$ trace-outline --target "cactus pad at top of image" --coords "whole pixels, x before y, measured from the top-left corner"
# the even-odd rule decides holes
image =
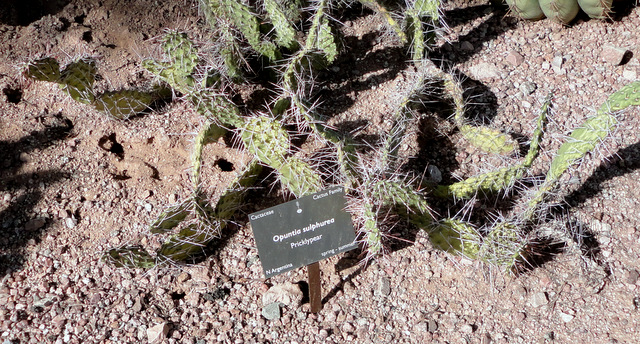
[[[590,18],[599,19],[605,19],[609,18],[612,6],[613,0],[577,0],[580,7]]]
[[[544,19],[545,15],[541,8],[538,0],[506,0],[509,7],[516,15],[523,19],[530,20],[537,20]]]
[[[540,0],[540,6],[547,18],[557,21],[564,24],[568,24],[570,22],[575,18],[578,13],[580,8],[577,0]]]

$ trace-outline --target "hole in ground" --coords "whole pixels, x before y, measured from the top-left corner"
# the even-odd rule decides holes
[[[99,147],[114,154],[121,159],[125,158],[124,157],[124,149],[121,144],[117,142],[115,133],[101,137],[98,143]]]
[[[85,31],[82,36],[82,40],[87,41],[85,42],[91,43],[93,41],[92,32],[90,31]]]
[[[215,165],[219,167],[222,171],[229,172],[234,170],[234,164],[229,161],[223,158],[219,158],[219,159],[215,161]]]
[[[179,300],[184,298],[186,294],[185,293],[173,292],[170,295],[173,300]]]
[[[7,98],[7,99],[10,103],[17,104],[21,101],[22,97],[22,90],[20,89],[14,89],[8,87],[3,89],[3,92]]]

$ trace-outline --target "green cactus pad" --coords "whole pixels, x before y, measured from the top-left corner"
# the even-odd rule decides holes
[[[191,208],[193,200],[189,200],[175,205],[170,207],[166,210],[153,222],[149,228],[150,232],[155,234],[160,233],[164,233],[169,231],[173,229],[181,223],[189,214],[192,210]]]
[[[372,258],[382,253],[383,252],[382,233],[378,225],[376,213],[373,210],[373,206],[369,203],[363,204],[364,208],[361,219],[362,223],[360,231],[362,232],[361,236],[367,251],[367,257]]]
[[[316,46],[318,50],[322,51],[326,59],[329,64],[335,60],[338,55],[337,47],[334,38],[329,22],[326,16],[322,16],[320,25],[318,29],[318,34]]]
[[[261,116],[248,119],[244,129],[241,134],[242,139],[246,147],[251,154],[254,154],[259,161],[277,170],[285,161],[290,145],[288,133],[279,122],[266,116]]]
[[[611,9],[613,0],[577,0],[580,7],[590,18],[597,19],[605,19],[610,18]]]
[[[173,31],[166,34],[163,39],[162,47],[170,61],[166,62],[160,62],[152,60],[147,60],[143,61],[143,67],[167,83],[174,89],[185,94],[190,93],[194,87],[195,82],[192,75],[194,72],[199,61],[197,50],[192,42],[185,33]]]
[[[101,94],[95,98],[93,104],[97,110],[105,113],[116,119],[126,119],[147,109],[154,99],[153,95],[151,93],[132,90],[123,90],[119,91],[111,91]]]
[[[209,121],[218,123],[224,126],[231,127],[240,127],[244,125],[244,122],[236,105],[222,95],[215,94],[207,90],[200,90],[192,92],[189,98],[196,108],[197,112],[204,116]]]
[[[613,130],[614,126],[618,123],[614,116],[607,114],[601,114],[586,120],[581,127],[574,130],[567,141],[561,145],[555,157],[552,161],[551,166],[547,175],[547,180],[557,180],[567,168],[575,162],[583,157],[586,153],[591,151]]]
[[[258,17],[252,13],[251,9],[240,1],[232,0],[210,0],[209,5],[214,12],[218,15],[228,19],[242,34],[254,50],[260,54],[268,58],[272,61],[276,61],[280,56],[279,52],[276,47],[272,42],[261,40],[260,23]]]
[[[439,9],[441,5],[441,0],[416,0],[413,5],[413,9],[421,16],[426,16],[436,20],[440,17]]]
[[[130,246],[121,248],[109,250],[103,257],[104,260],[113,264],[117,267],[138,268],[152,268],[155,264],[155,260],[149,253],[139,246]]]
[[[425,38],[421,20],[419,15],[415,12],[409,11],[407,14],[407,30],[409,38],[411,42],[412,59],[415,61],[421,61],[425,56],[426,46],[425,42]]]
[[[276,44],[292,49],[297,42],[296,39],[296,32],[291,22],[296,18],[287,17],[288,13],[290,16],[291,9],[288,9],[283,6],[282,1],[272,0],[264,0],[264,6],[268,16],[276,32]]]
[[[530,221],[533,217],[538,207],[544,200],[546,194],[554,190],[561,175],[572,165],[578,161],[591,151],[607,136],[611,133],[618,122],[613,113],[624,109],[630,106],[640,105],[640,81],[635,81],[625,86],[610,96],[606,102],[599,108],[595,116],[588,119],[578,128],[573,131],[567,141],[562,144],[552,161],[544,183],[531,198],[528,203],[528,207],[523,216],[525,220]]]
[[[165,52],[170,59],[173,68],[179,73],[186,76],[193,74],[198,63],[198,53],[192,41],[188,38],[187,34],[182,32],[172,31],[164,36],[162,47]]]
[[[540,113],[537,121],[537,125],[532,137],[527,154],[525,157],[522,165],[527,168],[531,167],[534,161],[538,155],[540,150],[540,143],[542,139],[544,132],[551,102],[551,94],[549,94],[545,100],[540,110]]]
[[[287,189],[297,197],[300,197],[312,193],[322,191],[322,182],[318,173],[311,168],[307,163],[299,159],[291,157],[277,169],[279,173],[279,179],[286,189]]]
[[[379,199],[398,208],[400,214],[407,218],[410,222],[420,228],[426,228],[432,224],[433,220],[430,207],[424,198],[409,185],[403,182],[399,182],[387,180],[382,180],[374,183],[371,194],[374,198]]]
[[[430,43],[432,43],[435,36],[435,31],[438,27],[440,16],[439,10],[440,4],[440,0],[415,0],[405,12],[406,30],[408,38],[411,43],[412,59],[415,61],[421,61],[425,56]]]
[[[598,114],[605,113],[611,113],[619,111],[624,109],[630,106],[640,106],[640,80],[631,83],[623,87],[618,91],[611,95],[606,102],[602,104],[598,111]]]
[[[537,20],[544,19],[545,15],[541,8],[538,0],[506,0],[509,7],[516,15],[523,19],[530,20]]]
[[[481,238],[475,229],[469,223],[454,219],[446,219],[441,221],[432,229],[428,233],[430,241],[434,247],[443,251],[453,254],[461,255],[471,259],[476,259],[480,250]]]
[[[145,60],[143,63],[143,67],[153,74],[157,76],[168,84],[174,89],[184,94],[187,94],[193,91],[195,82],[193,76],[184,72],[169,62],[158,62],[151,60]]]
[[[240,48],[234,38],[229,27],[228,29],[223,30],[221,38],[221,43],[223,46],[220,50],[220,55],[222,56],[224,63],[226,75],[231,79],[236,80],[240,78],[242,74],[240,64],[243,58],[240,52]]]
[[[90,104],[94,99],[94,95],[92,89],[97,69],[94,61],[90,60],[79,60],[70,64],[62,71],[60,80],[61,88],[65,90],[73,100],[86,104]]]
[[[496,154],[509,155],[514,153],[518,147],[518,145],[516,141],[508,135],[487,127],[476,127],[469,125],[464,125],[459,128],[465,139],[478,148],[486,152]]]
[[[497,192],[508,189],[519,179],[523,176],[525,169],[522,165],[504,167],[497,170],[476,176],[471,177],[459,182],[446,186],[438,186],[435,192],[436,196],[445,197],[453,196],[456,199],[470,199],[476,196],[480,192],[488,194]]]
[[[477,257],[484,262],[494,266],[502,268],[506,272],[512,271],[515,267],[516,263],[523,260],[523,252],[527,244],[527,240],[522,237],[520,233],[520,229],[514,224],[507,222],[501,222],[494,226],[484,239]]]
[[[25,72],[25,75],[30,78],[41,81],[58,82],[61,76],[60,70],[60,66],[57,60],[53,58],[49,57],[43,58],[29,63]]]
[[[547,18],[551,19],[566,25],[574,19],[578,13],[580,8],[577,0],[539,0],[540,6]]]

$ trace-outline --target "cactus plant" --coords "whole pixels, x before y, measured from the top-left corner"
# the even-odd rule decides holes
[[[606,19],[610,18],[612,0],[506,0],[507,5],[518,17],[528,20],[539,20],[546,17],[550,19],[561,23],[567,25],[576,17],[580,10],[586,13],[590,18],[597,19]]]
[[[157,89],[151,92],[146,92],[135,90],[127,90],[109,91],[99,94],[94,94],[93,87],[97,70],[95,61],[88,59],[80,59],[67,65],[64,69],[60,70],[60,65],[56,59],[48,57],[30,62],[24,72],[26,77],[40,81],[55,82],[74,100],[84,104],[92,105],[99,111],[115,119],[126,119],[147,109],[154,101],[165,98],[164,89]]]
[[[579,6],[577,0],[540,0],[540,6],[543,12],[547,18],[557,21],[564,24],[567,24],[575,18],[579,11]]]
[[[501,168],[448,185],[429,187],[419,186],[417,174],[402,169],[398,156],[400,148],[420,116],[415,110],[428,78],[441,79],[447,97],[451,98],[454,109],[453,121],[467,140],[490,152],[509,155],[519,147],[509,136],[497,130],[474,126],[466,120],[462,88],[453,76],[435,67],[427,58],[433,26],[440,22],[438,1],[410,0],[400,13],[392,13],[376,0],[360,1],[381,14],[406,48],[406,55],[416,69],[415,81],[401,96],[392,114],[393,127],[365,151],[356,139],[327,125],[315,104],[312,76],[315,68],[325,68],[336,60],[341,53],[334,24],[330,19],[332,1],[317,0],[304,7],[301,1],[269,0],[247,3],[222,0],[202,0],[209,21],[225,28],[234,28],[233,34],[217,31],[218,53],[224,57],[215,68],[226,74],[217,85],[208,84],[206,67],[202,65],[195,46],[184,33],[170,32],[162,43],[167,61],[148,60],[144,64],[148,70],[183,95],[206,120],[195,141],[193,157],[193,195],[184,202],[167,209],[150,227],[151,232],[169,235],[160,250],[153,256],[139,247],[112,249],[105,256],[120,266],[148,267],[170,260],[185,260],[197,254],[218,236],[242,205],[244,192],[257,182],[256,175],[264,167],[276,176],[282,190],[295,198],[315,192],[329,185],[343,184],[348,201],[348,211],[352,213],[366,257],[371,258],[384,253],[389,229],[401,219],[425,231],[435,248],[481,261],[511,271],[518,263],[525,260],[530,241],[523,228],[533,222],[536,211],[546,201],[545,195],[557,185],[560,175],[605,137],[616,122],[612,112],[638,103],[639,85],[633,84],[612,95],[595,117],[574,132],[555,157],[546,178],[532,198],[525,201],[528,211],[511,216],[500,216],[494,223],[476,222],[460,217],[438,219],[427,203],[431,194],[446,198],[474,200],[489,194],[509,191],[518,180],[523,179],[538,155],[551,98],[545,99],[526,155],[518,165]],[[200,179],[204,145],[226,134],[233,135],[238,146],[251,158],[237,179],[217,201],[213,202],[202,191]],[[252,72],[237,64],[230,67],[227,54],[238,54],[234,61],[255,56],[274,72],[277,85],[268,104],[261,111],[241,109],[232,102],[234,89],[228,82],[252,82],[241,77]],[[297,136],[311,138],[320,148],[317,158],[307,159],[291,138]],[[33,75],[41,79],[55,78],[54,67]]]

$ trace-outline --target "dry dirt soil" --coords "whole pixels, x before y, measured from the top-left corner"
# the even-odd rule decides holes
[[[305,268],[264,280],[250,228],[241,221],[209,255],[197,262],[148,270],[116,268],[100,259],[107,249],[133,243],[155,248],[164,238],[149,234],[147,226],[167,206],[190,196],[190,153],[194,136],[203,120],[186,102],[174,101],[152,113],[125,121],[110,120],[90,106],[73,101],[54,84],[23,78],[24,63],[49,55],[66,64],[81,56],[97,60],[96,90],[144,87],[154,79],[140,66],[143,59],[158,55],[158,38],[168,29],[184,30],[199,43],[206,43],[207,32],[196,3],[189,0],[105,0],[11,1],[0,9],[0,304],[0,343],[286,343],[638,343],[640,335],[640,110],[635,108],[622,112],[617,130],[564,179],[557,201],[563,205],[539,231],[555,238],[536,267],[517,276],[433,249],[425,233],[399,227],[385,255],[364,265],[355,252],[321,261],[324,310],[312,315],[305,299]],[[532,175],[542,173],[565,136],[598,108],[609,94],[640,76],[640,8],[622,5],[613,21],[602,22],[581,16],[569,27],[546,21],[524,22],[481,1],[456,0],[443,4],[449,28],[432,53],[434,64],[458,77],[465,87],[470,115],[486,119],[486,124],[528,140],[534,128],[537,112],[547,94],[553,93],[553,108],[541,155]],[[346,45],[350,49],[324,77],[324,111],[337,127],[360,130],[363,137],[376,135],[395,106],[397,90],[412,74],[412,68],[384,25],[383,18],[356,5],[343,20]],[[414,167],[437,166],[446,182],[518,161],[483,153],[467,145],[444,115],[428,117],[415,132]],[[207,145],[203,169],[206,189],[215,197],[229,184],[246,158],[240,150],[221,142]],[[248,198],[247,213],[276,204],[286,197],[267,183],[257,195],[271,194],[272,201]],[[276,294],[284,304],[280,314],[269,314],[263,306],[263,296]],[[479,202],[471,206],[481,213],[495,205]],[[448,209],[437,208],[443,217]]]

